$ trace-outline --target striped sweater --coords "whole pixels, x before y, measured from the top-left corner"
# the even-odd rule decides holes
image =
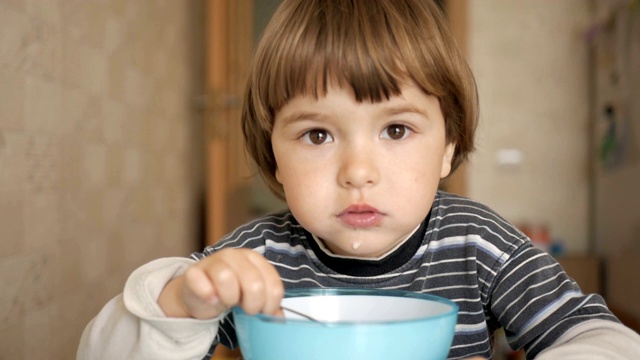
[[[250,248],[263,254],[277,269],[286,288],[317,287],[350,287],[405,290],[436,295],[450,299],[459,305],[459,314],[449,358],[456,359],[477,355],[491,358],[491,342],[493,331],[503,326],[510,345],[515,349],[525,348],[528,358],[533,358],[575,324],[593,319],[617,320],[607,308],[603,299],[598,295],[585,295],[552,257],[532,245],[529,239],[513,226],[487,207],[468,199],[443,192],[438,192],[429,215],[420,227],[404,245],[384,258],[376,261],[337,258],[325,253],[309,233],[301,227],[291,213],[287,211],[264,217],[239,228],[202,252],[192,254],[192,259],[199,260],[223,248]],[[232,318],[221,323],[216,342],[232,348],[237,346]]]

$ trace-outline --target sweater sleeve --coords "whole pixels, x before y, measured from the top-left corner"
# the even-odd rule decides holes
[[[500,268],[491,296],[491,311],[504,328],[507,339],[513,349],[525,348],[528,359],[536,358],[540,352],[551,347],[570,330],[587,322],[596,320],[620,325],[618,319],[609,311],[603,298],[596,294],[583,294],[577,283],[567,275],[559,264],[547,253],[526,242]]]
[[[637,359],[640,353],[640,335],[621,324],[614,322],[602,320],[592,320],[576,325],[570,329],[551,346],[541,352],[536,358],[538,360],[547,360],[564,359],[568,360],[577,359],[596,359],[619,360],[628,360]]]
[[[109,359],[202,359],[207,353],[215,339],[220,320],[225,314],[215,319],[205,320],[166,317],[156,302],[163,288],[170,280],[184,272],[195,261],[183,258],[162,258],[144,265],[133,272],[127,281],[123,293],[112,299],[86,327],[81,338],[77,354],[77,360],[90,359],[94,360]]]

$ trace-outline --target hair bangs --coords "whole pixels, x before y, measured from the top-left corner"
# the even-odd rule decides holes
[[[294,23],[291,29],[283,28],[271,34],[279,38],[271,44],[277,44],[278,48],[270,52],[272,59],[264,59],[265,71],[259,72],[263,83],[267,88],[261,91],[273,115],[292,98],[299,95],[312,96],[316,98],[325,96],[330,86],[349,87],[353,90],[357,101],[378,102],[400,94],[402,83],[412,79],[407,68],[414,68],[413,64],[405,64],[406,59],[411,59],[410,47],[403,46],[407,41],[403,40],[399,42],[394,35],[395,31],[391,30],[394,26],[385,9],[362,2],[332,2],[335,6],[325,5],[321,13],[315,13],[311,16],[299,16],[307,20],[303,28]],[[362,16],[351,17],[354,11],[367,13]],[[352,6],[358,9],[344,9],[345,6]],[[297,8],[296,12],[304,12],[304,9]]]

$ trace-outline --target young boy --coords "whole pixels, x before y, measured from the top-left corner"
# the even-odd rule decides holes
[[[532,246],[526,236],[488,208],[468,199],[438,191],[439,182],[456,169],[472,150],[477,117],[476,87],[468,66],[457,49],[438,8],[430,0],[285,0],[267,27],[256,51],[244,103],[243,124],[247,147],[272,191],[286,200],[289,210],[262,218],[243,226],[189,259],[172,258],[155,260],[132,273],[122,294],[109,302],[85,330],[78,353],[78,359],[200,359],[208,357],[217,343],[237,347],[232,320],[227,317],[230,307],[238,305],[250,313],[280,314],[279,305],[285,289],[301,287],[353,287],[408,290],[438,295],[455,301],[461,308],[449,358],[491,357],[491,338],[494,330],[503,326],[513,349],[525,348],[528,358],[629,358],[640,353],[640,337],[619,323],[599,295],[585,295],[550,256]]]

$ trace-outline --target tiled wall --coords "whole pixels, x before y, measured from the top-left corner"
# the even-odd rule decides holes
[[[127,275],[136,267],[148,260],[167,255],[186,255],[199,247],[203,176],[203,156],[202,121],[194,102],[203,89],[203,1],[100,0],[0,0],[0,359],[73,359],[81,331],[106,301],[121,290]]]

